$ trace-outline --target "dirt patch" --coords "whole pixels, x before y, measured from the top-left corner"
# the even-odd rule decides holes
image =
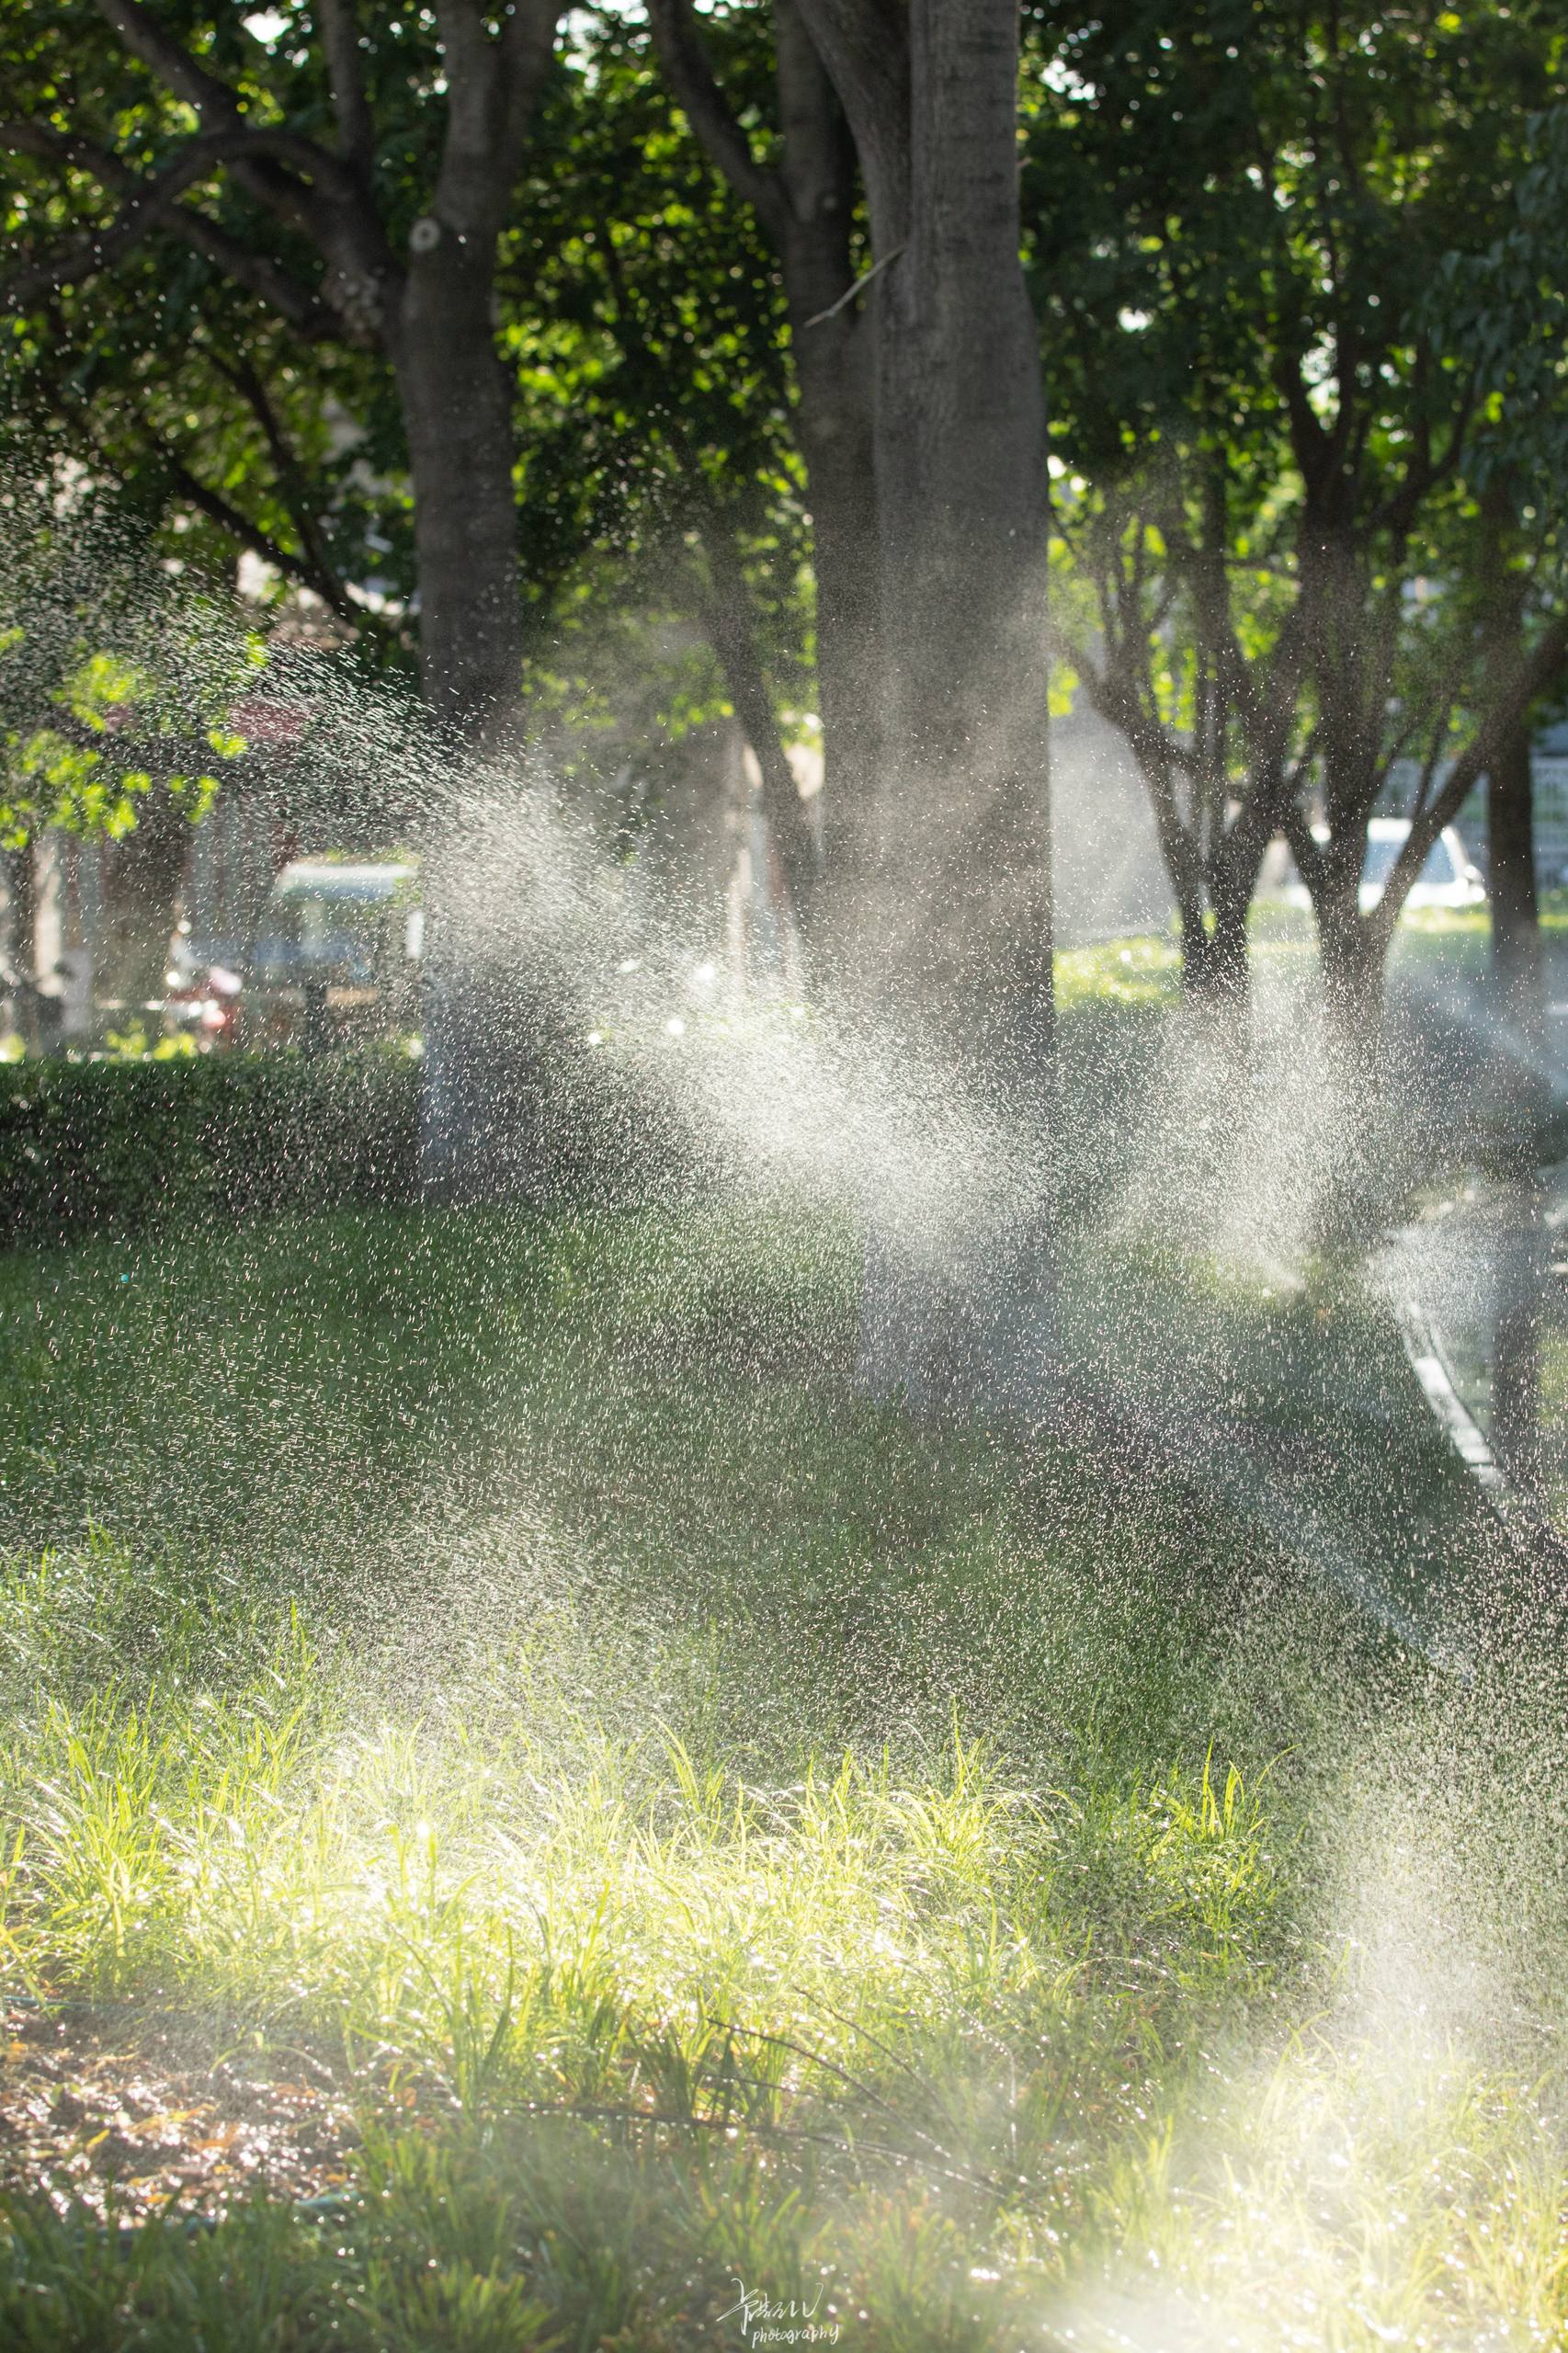
[[[344,2187],[358,2135],[347,2102],[312,2060],[271,2052],[204,2069],[181,2064],[172,2036],[115,2029],[112,2021],[4,2003],[0,2015],[0,2192],[47,2195],[52,2203],[132,2222],[174,2201],[183,2210],[214,2213],[255,2188],[296,2200],[331,2195]]]

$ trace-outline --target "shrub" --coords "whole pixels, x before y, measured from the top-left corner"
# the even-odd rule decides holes
[[[381,1048],[311,1057],[277,1053],[122,1063],[26,1062],[0,1067],[0,1244],[44,1243],[166,1222],[303,1207],[401,1203],[414,1199],[417,1186],[418,1063],[398,1050]]]

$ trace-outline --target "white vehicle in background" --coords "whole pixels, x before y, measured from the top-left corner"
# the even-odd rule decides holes
[[[271,888],[258,936],[251,943],[242,1013],[247,1041],[265,1044],[301,1044],[308,1050],[410,1031],[416,1027],[418,974],[424,935],[416,868],[391,860],[351,861],[324,858],[298,859],[285,866]]]
[[[1485,882],[1454,826],[1447,826],[1438,835],[1403,903],[1403,912],[1433,909],[1464,910],[1485,904]],[[1359,892],[1359,906],[1365,914],[1379,903],[1391,870],[1410,835],[1411,824],[1405,818],[1379,818],[1370,820]],[[1310,896],[1292,860],[1286,854],[1283,878],[1275,894],[1287,904],[1303,909],[1310,908]],[[1319,827],[1313,830],[1319,839],[1327,839]],[[1263,888],[1267,892],[1268,880],[1266,869]]]

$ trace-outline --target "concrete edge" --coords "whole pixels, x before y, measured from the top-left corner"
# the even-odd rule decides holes
[[[1396,1311],[1405,1355],[1432,1415],[1471,1473],[1492,1499],[1501,1504],[1513,1499],[1513,1489],[1480,1427],[1459,1395],[1436,1326],[1417,1301],[1405,1300]]]

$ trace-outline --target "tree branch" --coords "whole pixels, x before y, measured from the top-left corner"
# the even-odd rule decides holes
[[[23,122],[0,125],[0,147],[60,162],[66,168],[90,171],[105,187],[122,193],[126,199],[115,221],[50,256],[24,266],[0,290],[6,307],[15,308],[46,291],[93,275],[135,246],[153,229],[165,226],[273,307],[301,333],[312,336],[326,331],[331,314],[316,295],[264,256],[256,255],[202,213],[178,202],[180,195],[233,153],[236,142],[270,143],[267,133],[201,134],[188,142],[153,179],[132,171],[120,158],[81,137],[52,132],[42,125]]]
[[[1549,626],[1529,654],[1515,669],[1485,718],[1454,762],[1442,787],[1413,822],[1410,832],[1391,870],[1381,895],[1369,919],[1386,944],[1405,899],[1440,831],[1454,820],[1469,793],[1481,779],[1537,699],[1556,684],[1568,659],[1568,612],[1563,612]]]
[[[374,129],[366,93],[356,0],[314,0],[338,131],[337,153],[341,161],[361,178],[368,178],[374,153]]]
[[[162,444],[149,426],[145,428],[149,440],[174,483],[196,507],[226,532],[274,567],[285,577],[317,595],[344,619],[358,619],[356,610],[332,575],[323,576],[308,554],[291,551],[218,493],[203,483],[182,460]]]
[[[315,570],[318,591],[332,608],[345,618],[354,618],[357,609],[332,560],[318,521],[306,495],[304,474],[257,369],[243,356],[232,362],[215,355],[214,363],[245,401],[259,426],[272,460],[280,493],[289,510],[303,551]]]
[[[715,77],[689,0],[645,0],[653,35],[669,88],[715,168],[739,197],[751,205],[773,244],[782,246],[789,226],[789,208],[778,173],[757,162],[745,131]]]
[[[499,232],[517,170],[527,123],[552,58],[555,27],[563,10],[562,0],[518,0],[498,40],[490,35],[479,0],[436,0],[437,28],[449,71],[447,130],[433,203],[435,216],[470,237],[492,242]]]
[[[902,256],[907,247],[901,244],[892,248],[853,280],[840,296],[827,307],[803,321],[803,327],[810,328],[824,324],[839,313],[849,304],[886,268]]]
[[[350,202],[358,190],[340,162],[314,141],[282,130],[253,131],[236,97],[227,85],[210,74],[139,0],[95,0],[98,10],[130,51],[166,87],[196,108],[205,131],[222,131],[242,142],[231,159],[237,181],[278,217],[312,237],[324,249],[330,241],[330,230],[310,182],[317,183],[332,203]],[[305,183],[280,166],[287,161],[307,174]]]
[[[139,0],[96,0],[97,8],[131,53],[171,91],[192,106],[204,118],[242,124],[244,112],[229,86],[210,74]]]

